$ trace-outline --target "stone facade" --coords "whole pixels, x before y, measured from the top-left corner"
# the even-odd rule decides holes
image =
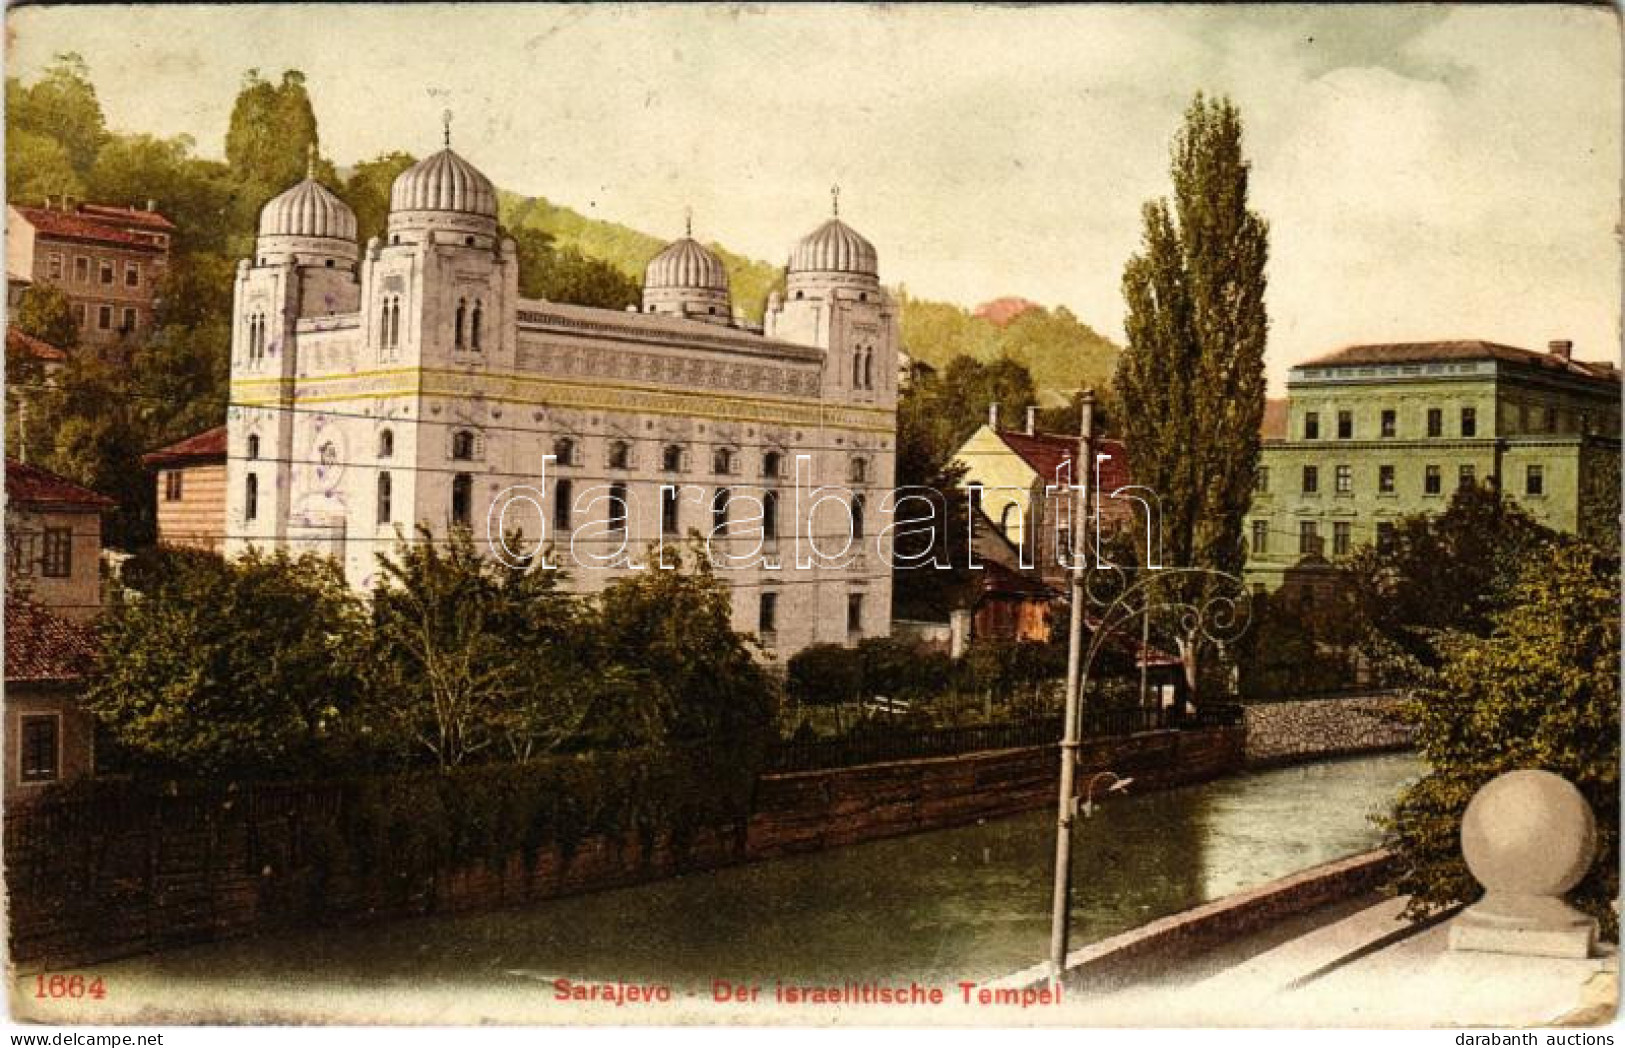
[[[1353,347],[1290,370],[1285,437],[1264,442],[1259,478],[1247,524],[1249,580],[1272,591],[1363,545],[1381,542],[1384,529],[1409,514],[1442,511],[1461,483],[1494,481],[1542,524],[1571,534],[1618,527],[1621,381],[1613,365],[1572,360],[1569,343],[1557,341],[1546,354],[1484,342],[1448,342]]]
[[[1397,693],[1376,694],[1249,704],[1242,707],[1246,741],[1246,759],[1248,766],[1260,766],[1342,755],[1409,748],[1414,741],[1414,728],[1398,719],[1405,698]]]
[[[236,282],[225,528],[228,554],[254,546],[316,551],[339,557],[352,584],[365,590],[376,579],[377,557],[424,530],[437,539],[466,524],[480,541],[518,530],[529,554],[550,543],[571,587],[588,592],[647,564],[650,544],[678,544],[692,532],[710,540],[713,558],[734,593],[734,626],[758,634],[781,658],[813,643],[886,635],[890,613],[889,543],[882,521],[894,476],[898,336],[896,307],[880,284],[875,250],[836,217],[795,247],[785,293],[769,300],[763,330],[745,327],[728,308],[725,270],[706,249],[686,237],[650,263],[644,309],[621,312],[519,298],[517,247],[498,230],[494,188],[449,147],[403,173],[394,185],[387,234],[359,248],[349,209],[311,178],[265,206],[255,258],[240,262]]]

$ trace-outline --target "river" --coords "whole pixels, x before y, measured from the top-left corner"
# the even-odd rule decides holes
[[[479,993],[496,985],[549,984],[555,979],[664,982],[681,993],[720,978],[836,982],[887,978],[942,984],[990,978],[1039,962],[1047,951],[1054,813],[1042,812],[538,904],[519,911],[406,920],[370,927],[312,929],[171,951],[96,967],[128,1007],[145,1000],[150,1016],[169,1011],[157,1002],[208,1001],[246,1018],[256,1003],[309,993],[385,1000],[403,995]],[[1274,769],[1163,792],[1112,794],[1077,829],[1072,942],[1081,945],[1313,865],[1376,846],[1381,835],[1370,819],[1423,770],[1413,754],[1385,754]]]

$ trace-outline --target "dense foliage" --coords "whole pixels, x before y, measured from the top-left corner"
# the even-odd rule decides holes
[[[1590,872],[1570,897],[1580,908],[1602,921],[1606,938],[1617,938],[1617,917],[1612,906],[1619,892],[1620,682],[1619,559],[1580,542],[1565,540],[1544,544],[1513,566],[1513,577],[1487,610],[1480,632],[1458,629],[1434,635],[1439,667],[1426,673],[1409,713],[1418,726],[1418,746],[1431,771],[1401,796],[1389,823],[1401,861],[1398,889],[1411,897],[1410,915],[1419,916],[1478,897],[1478,890],[1461,857],[1458,827],[1473,792],[1501,772],[1534,767],[1560,774],[1578,787],[1596,813],[1601,848]]]
[[[1265,386],[1263,359],[1268,324],[1264,301],[1268,240],[1266,223],[1248,207],[1250,166],[1243,154],[1240,112],[1227,100],[1210,101],[1198,94],[1174,143],[1171,167],[1173,202],[1158,200],[1145,204],[1142,248],[1126,265],[1123,281],[1128,346],[1115,376],[1121,407],[1118,429],[1128,446],[1134,482],[1157,493],[1163,565],[1212,569],[1238,575],[1243,565],[1242,522],[1251,500],[1259,453]],[[1204,636],[1194,621],[1179,642],[1189,685],[1196,695]],[[1180,599],[1199,606],[1206,590],[1179,593]]]

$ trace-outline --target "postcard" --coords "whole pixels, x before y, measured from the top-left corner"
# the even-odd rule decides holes
[[[28,4],[7,11],[4,848],[8,1008],[16,1031],[285,1026],[630,1026],[1526,1029],[1606,1025],[1616,1012],[1620,825],[1621,57],[1617,11],[1574,5]]]

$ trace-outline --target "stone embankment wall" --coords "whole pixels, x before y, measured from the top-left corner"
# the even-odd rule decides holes
[[[1400,719],[1399,712],[1405,700],[1400,693],[1367,694],[1249,704],[1243,707],[1243,721],[1246,737],[1245,754],[1248,767],[1259,767],[1334,756],[1408,749],[1414,744],[1414,729]]]
[[[110,832],[87,832],[88,825],[110,826],[98,813],[70,807],[48,814],[19,811],[6,820],[6,845],[12,961],[27,968],[59,969],[140,953],[288,927],[496,909],[707,869],[968,823],[1054,804],[1059,762],[1053,745],[761,777],[748,823],[729,831],[703,831],[678,850],[665,835],[587,838],[567,854],[549,847],[441,871],[426,881],[410,883],[321,864],[316,814],[335,803],[329,795],[270,790],[224,802],[180,801],[139,805]],[[1202,781],[1240,770],[1243,762],[1243,731],[1236,727],[1154,732],[1090,741],[1079,751],[1082,767],[1134,776],[1137,790]]]

